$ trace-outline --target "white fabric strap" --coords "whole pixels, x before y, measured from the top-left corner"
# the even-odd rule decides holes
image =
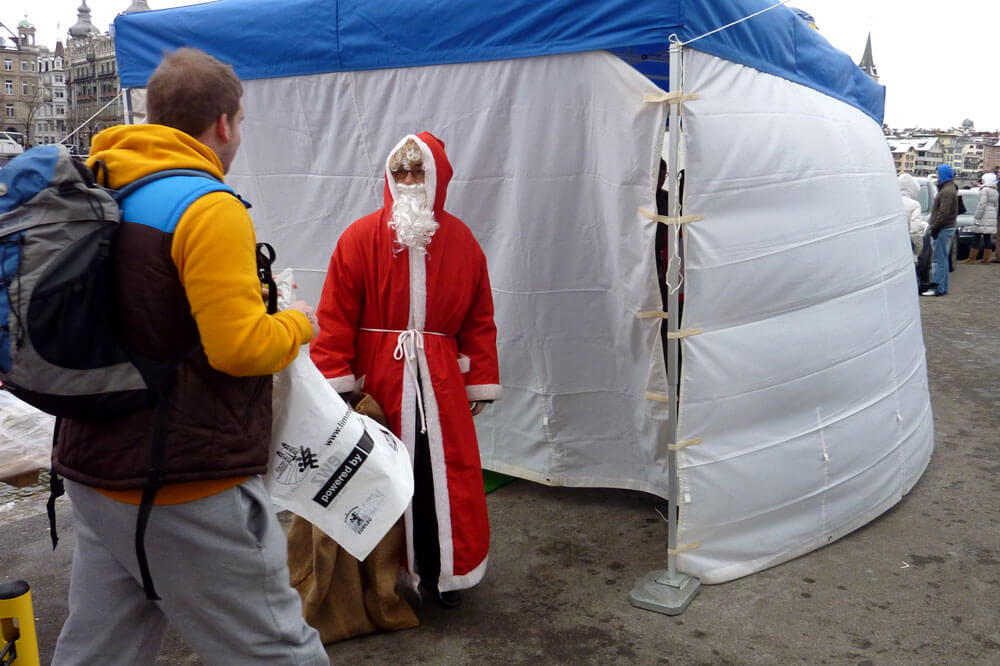
[[[410,378],[416,390],[417,405],[421,420],[421,433],[426,434],[427,426],[422,394],[419,383],[417,366],[418,360],[418,350],[424,350],[424,334],[445,337],[451,337],[441,333],[421,331],[415,329],[399,330],[364,328],[359,329],[371,332],[398,333],[397,344],[393,353],[393,358],[398,361],[404,361],[404,371]]]
[[[644,207],[639,207],[639,213],[648,219],[667,225],[680,225],[700,221],[704,219],[704,215],[690,215],[675,217],[666,216],[657,214],[650,211]]]
[[[697,100],[699,97],[697,93],[686,94],[681,91],[668,92],[645,94],[643,97],[643,103],[660,103],[665,102],[673,104],[680,104],[685,101],[692,100]]]

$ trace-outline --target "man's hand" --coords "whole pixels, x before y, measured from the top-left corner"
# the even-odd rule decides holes
[[[932,229],[931,231],[931,235],[932,239],[937,239],[940,232],[940,229]]]
[[[289,310],[296,310],[303,313],[306,317],[311,325],[313,330],[313,334],[309,341],[315,338],[319,331],[318,322],[315,315],[314,308],[304,301],[300,300],[292,304],[289,308]]]
[[[470,401],[470,409],[472,416],[475,416],[482,412],[485,407],[488,403],[484,401]]]

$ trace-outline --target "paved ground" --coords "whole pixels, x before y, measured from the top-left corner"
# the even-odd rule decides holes
[[[501,488],[488,498],[495,535],[486,582],[467,595],[462,609],[450,612],[430,604],[418,610],[423,626],[406,632],[378,634],[329,647],[334,663],[367,664],[565,663],[788,664],[1000,664],[1000,323],[1000,266],[962,266],[953,275],[951,296],[921,299],[937,436],[936,452],[922,480],[899,505],[866,527],[825,548],[776,568],[726,584],[705,587],[685,613],[673,618],[630,607],[626,596],[635,582],[649,570],[663,567],[665,528],[654,512],[652,497],[630,492],[548,488],[520,481]],[[65,601],[73,535],[67,504],[59,507],[63,540],[55,554],[49,549],[45,518],[36,500],[0,509],[4,545],[0,552],[0,575],[32,582],[43,660],[46,664],[66,610]],[[169,635],[161,664],[199,664],[178,636]]]

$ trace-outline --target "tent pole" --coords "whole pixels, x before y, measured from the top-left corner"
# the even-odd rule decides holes
[[[676,449],[677,435],[679,368],[679,340],[674,334],[668,338],[667,355],[668,405],[670,420],[668,427],[668,466],[671,476],[668,512],[667,569],[652,572],[643,577],[629,595],[633,606],[670,615],[677,615],[683,612],[700,589],[700,580],[677,571],[677,528],[680,491]],[[679,217],[679,192],[680,178],[679,149],[681,129],[680,103],[671,103],[669,113],[668,177],[671,183],[668,189],[668,217]],[[669,287],[667,324],[669,333],[676,334],[680,327],[679,296],[678,284],[683,253],[679,251],[680,234],[678,225],[671,225],[668,229],[671,259],[667,267],[667,283]],[[669,59],[669,92],[682,90],[682,44],[671,42]]]
[[[134,124],[134,121],[132,113],[132,103],[131,88],[123,89],[124,95],[124,105],[125,109],[124,116],[124,124],[129,125]]]

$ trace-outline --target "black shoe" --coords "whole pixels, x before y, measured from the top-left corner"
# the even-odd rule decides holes
[[[461,603],[461,596],[458,590],[452,591],[438,592],[437,596],[437,600],[440,605],[447,608],[457,608]]]

